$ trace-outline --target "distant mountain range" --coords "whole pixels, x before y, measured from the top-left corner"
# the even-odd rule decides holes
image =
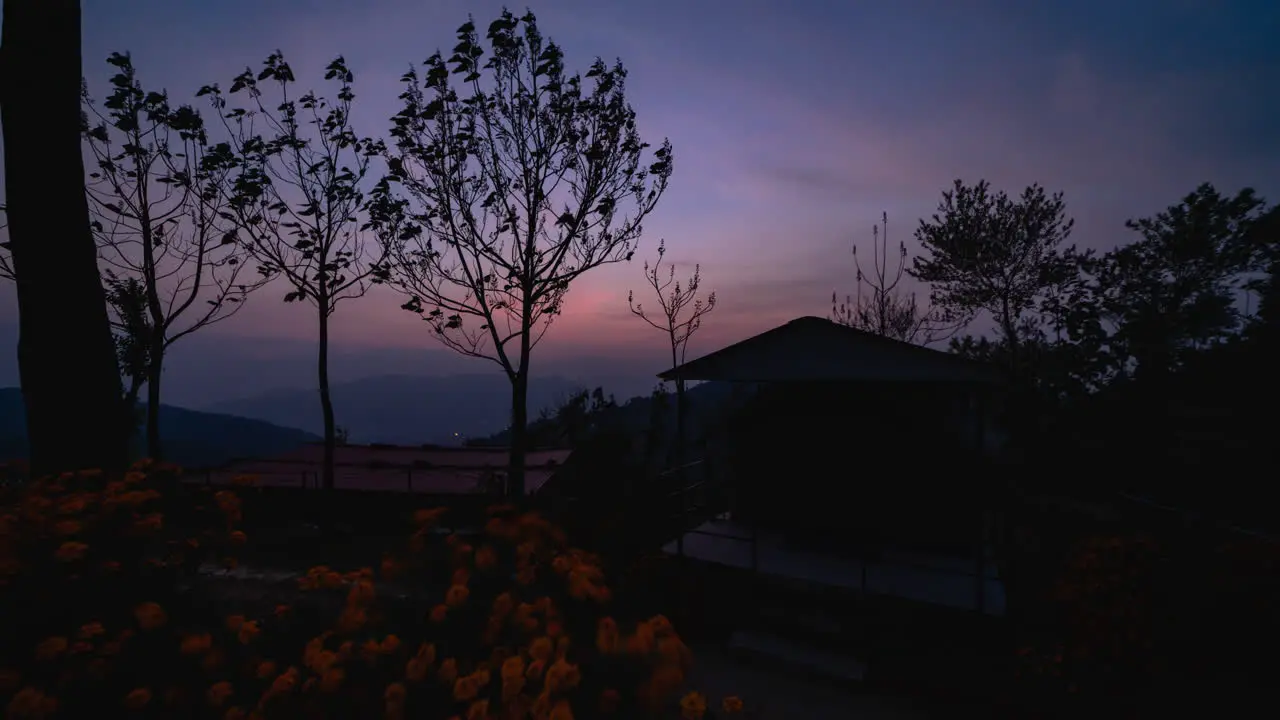
[[[322,438],[312,433],[259,420],[225,414],[198,411],[162,405],[160,414],[161,432],[165,443],[166,459],[187,467],[201,467],[221,464],[238,457],[256,457],[277,455]],[[0,388],[0,460],[21,459],[27,457],[27,439],[24,408],[21,392],[18,388]]]
[[[501,374],[459,374],[443,376],[386,375],[334,384],[331,389],[337,425],[347,430],[349,442],[364,443],[460,445],[464,438],[490,435],[509,426],[511,403],[511,383]],[[206,411],[262,420],[286,427],[295,427],[319,434],[323,429],[318,395],[315,390],[280,389],[243,399],[225,401],[205,406]],[[536,419],[540,410],[552,407],[586,386],[580,382],[554,376],[531,378],[528,399],[530,421]]]

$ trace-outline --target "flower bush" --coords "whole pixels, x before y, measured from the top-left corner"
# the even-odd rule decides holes
[[[264,609],[261,602],[230,607],[214,598],[200,569],[212,563],[234,568],[240,551],[253,541],[240,526],[246,508],[241,489],[214,490],[181,485],[179,470],[143,461],[121,479],[89,471],[41,480],[0,494],[0,610],[6,620],[0,639],[0,696],[11,718],[72,717],[123,714],[154,717],[243,718],[519,718],[628,717],[675,714],[685,718],[736,716],[745,710],[737,697],[711,700],[685,687],[693,657],[666,617],[614,618],[612,592],[597,556],[569,546],[563,533],[543,518],[508,506],[491,507],[482,532],[449,535],[439,527],[444,508],[418,510],[402,546],[388,548],[376,566],[340,569],[319,565],[299,574],[294,598]]]

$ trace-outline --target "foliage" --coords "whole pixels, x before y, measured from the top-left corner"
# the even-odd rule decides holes
[[[1266,672],[1253,658],[1233,652],[1240,634],[1247,633],[1263,643],[1277,631],[1271,607],[1276,593],[1275,573],[1280,557],[1273,542],[1238,536],[1226,542],[1184,538],[1182,547],[1174,538],[1157,538],[1148,533],[1126,531],[1087,535],[1075,542],[1049,591],[1054,623],[1059,629],[1056,640],[1033,638],[1017,651],[1016,671],[1022,685],[1043,697],[1050,692],[1093,698],[1110,706],[1149,689],[1172,707],[1185,697],[1184,678],[1194,677],[1201,688],[1223,681],[1245,687],[1261,682]]]
[[[1111,329],[1109,343],[1124,364],[1118,371],[1163,374],[1178,369],[1188,353],[1203,350],[1230,338],[1242,325],[1242,314],[1237,304],[1251,272],[1261,269],[1264,249],[1251,242],[1250,230],[1261,214],[1264,202],[1249,188],[1232,197],[1223,196],[1206,183],[1173,206],[1151,217],[1128,221],[1127,226],[1139,234],[1139,239],[1109,252],[1093,264],[1101,314]]]
[[[443,344],[462,354],[491,360],[500,366],[513,384],[512,493],[522,493],[522,452],[527,419],[526,395],[530,354],[560,311],[572,281],[594,267],[629,259],[642,232],[642,223],[665,191],[672,169],[670,145],[664,142],[647,167],[642,161],[646,148],[625,95],[625,68],[596,60],[584,77],[566,75],[561,48],[543,37],[531,12],[519,19],[505,10],[487,29],[488,59],[472,20],[458,29],[458,43],[448,60],[439,52],[427,59],[425,77],[412,69],[404,75],[403,109],[393,118],[394,149],[388,160],[390,173],[372,194],[371,221],[391,251],[380,278],[409,297],[403,308],[421,315]],[[449,79],[461,75],[459,89]]]
[[[832,320],[842,325],[909,343],[927,345],[947,340],[959,330],[963,323],[954,321],[943,311],[918,305],[915,293],[903,294],[897,290],[907,268],[907,251],[904,243],[899,243],[897,255],[899,262],[895,271],[889,272],[887,217],[885,212],[881,225],[873,226],[872,267],[870,273],[864,272],[858,257],[856,244],[852,247],[855,260],[857,289],[854,297],[846,296],[845,303],[839,303],[837,293],[832,294]]]
[[[119,330],[115,335],[117,358],[121,373],[129,381],[124,397],[127,408],[136,408],[142,386],[146,383],[150,366],[150,346],[147,340],[151,337],[150,324],[146,309],[146,291],[141,280],[135,277],[122,278],[109,271],[104,271],[103,276],[106,298],[115,315],[115,322]]]
[[[143,464],[119,481],[91,472],[46,479],[7,494],[0,509],[0,597],[7,617],[23,616],[23,623],[7,623],[0,651],[0,691],[11,717],[97,716],[109,708],[141,715],[239,718],[464,716],[470,718],[636,717],[643,711],[672,710],[690,666],[691,654],[664,616],[630,621],[605,614],[613,599],[597,557],[568,546],[562,532],[535,514],[520,514],[509,506],[493,507],[483,532],[472,537],[436,531],[445,508],[417,510],[405,546],[388,550],[378,567],[345,571],[317,565],[299,577],[295,600],[266,607],[186,593],[204,559],[215,559],[230,568],[250,540],[237,525],[253,507],[253,493],[181,486],[174,469]],[[687,692],[678,704],[685,718],[733,715],[744,709],[739,698],[725,698],[719,712],[708,713],[706,697]],[[395,599],[435,597],[428,607]]]
[[[196,95],[210,97],[214,108],[220,113],[231,141],[217,145],[213,165],[236,172],[224,217],[234,224],[225,241],[240,244],[257,262],[262,277],[283,280],[288,287],[284,302],[308,302],[317,310],[319,323],[318,379],[325,438],[324,487],[333,488],[333,452],[336,429],[328,379],[329,321],[339,302],[364,296],[384,253],[368,256],[360,213],[365,200],[362,187],[373,159],[384,152],[383,142],[359,137],[351,125],[354,77],[341,56],[327,65],[324,78],[337,84],[333,101],[308,90],[295,98],[291,91],[296,76],[280,52],[269,55],[258,74],[249,69],[234,78],[227,94],[244,99],[242,104],[233,108],[217,84],[205,86]],[[272,87],[279,98],[278,105],[265,100]]]
[[[244,251],[227,237],[228,222],[221,217],[230,180],[229,167],[206,160],[208,137],[200,114],[190,106],[173,107],[165,93],[144,90],[129,55],[114,53],[106,61],[117,71],[110,81],[111,91],[99,107],[84,91],[84,140],[96,167],[89,173],[86,190],[105,283],[124,374],[131,382],[125,397],[136,400],[139,382],[149,386],[147,417],[149,451],[155,457],[161,454],[158,426],[161,375],[165,351],[181,337],[233,316],[260,281],[242,278]]]
[[[931,284],[931,303],[952,318],[968,320],[983,310],[994,317],[1002,339],[1016,355],[1022,337],[1038,325],[1036,311],[1071,281],[1075,246],[1063,247],[1075,222],[1067,218],[1062,194],[1048,195],[1040,185],[1031,185],[1015,200],[1001,191],[993,192],[985,180],[970,186],[957,179],[951,191],[946,191],[932,220],[922,220],[915,234],[925,254],[914,259],[909,275]]]

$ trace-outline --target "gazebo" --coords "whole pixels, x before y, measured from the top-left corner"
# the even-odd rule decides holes
[[[802,317],[659,374],[661,380],[708,381],[755,385],[755,396],[727,430],[716,479],[728,487],[733,522],[756,531],[785,535],[788,544],[839,552],[851,548],[864,559],[870,547],[903,547],[970,557],[979,546],[985,547],[990,517],[988,460],[999,451],[1000,434],[992,421],[992,405],[999,401],[1004,375],[996,366],[887,338],[815,317]],[[691,516],[687,528],[701,521]]]

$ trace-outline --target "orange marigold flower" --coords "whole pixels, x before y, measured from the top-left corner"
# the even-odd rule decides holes
[[[739,713],[742,712],[744,705],[742,700],[736,696],[728,696],[722,699],[722,711],[727,714]]]
[[[441,682],[447,684],[451,684],[455,682],[458,676],[457,661],[452,658],[447,658],[441,662],[437,675]]]
[[[486,720],[489,716],[489,700],[484,699],[474,702],[469,706],[467,714],[467,720]]]
[[[393,654],[399,649],[401,642],[399,638],[394,634],[388,634],[383,640],[380,647],[380,652],[383,654]]]
[[[572,712],[571,706],[567,699],[561,699],[556,701],[552,708],[549,716],[549,720],[573,720],[574,716]]]
[[[465,702],[472,700],[478,696],[480,687],[477,680],[473,675],[468,675],[457,679],[454,685],[453,692],[453,696],[456,701]]]
[[[206,700],[211,707],[217,708],[222,706],[225,702],[233,693],[233,688],[230,682],[222,681],[211,685],[206,694]]]
[[[81,523],[75,520],[63,520],[56,523],[53,528],[54,534],[60,536],[73,535],[79,533],[82,529]]]
[[[167,614],[160,605],[154,602],[145,602],[138,605],[135,609],[134,614],[140,628],[145,631],[154,630],[164,625],[167,621]]]
[[[345,679],[345,670],[339,667],[331,667],[323,672],[319,686],[320,691],[326,693],[336,692],[341,686]]]
[[[388,703],[402,704],[405,700],[407,695],[407,690],[403,684],[398,682],[394,682],[389,684],[384,692],[384,700]]]
[[[575,688],[580,681],[581,675],[577,665],[571,664],[563,659],[559,659],[548,668],[545,680],[545,687],[547,691],[554,693],[564,692]]]
[[[297,685],[300,675],[299,670],[295,667],[290,667],[283,673],[274,680],[268,692],[273,695],[285,694],[293,691]]]
[[[212,636],[208,633],[199,633],[185,636],[181,641],[180,652],[185,655],[198,655],[207,652],[212,646]]]
[[[620,703],[620,695],[616,689],[608,688],[602,691],[599,702],[599,709],[602,714],[610,714],[616,712]]]
[[[495,551],[492,547],[485,545],[478,550],[475,555],[475,564],[477,569],[484,571],[492,569],[497,563],[497,555]]]
[[[60,655],[68,649],[69,642],[66,637],[58,636],[47,638],[36,646],[36,655],[38,659],[46,661],[53,659]]]
[[[469,589],[464,585],[452,585],[446,594],[445,603],[449,608],[455,608],[460,606],[465,603],[469,596]]]
[[[57,710],[57,703],[56,699],[46,695],[42,692],[32,687],[26,687],[13,696],[7,707],[7,717],[14,718],[43,718],[55,714]]]
[[[124,703],[127,708],[134,710],[140,710],[150,703],[152,696],[152,692],[146,687],[134,689],[125,696]]]
[[[261,632],[258,622],[254,621],[246,621],[240,628],[237,634],[238,639],[241,644],[250,644]]]
[[[363,608],[347,606],[342,612],[337,623],[338,631],[344,633],[350,633],[358,630],[366,624],[368,617],[366,612]]]
[[[431,622],[438,623],[442,622],[446,619],[448,611],[448,606],[444,604],[438,604],[434,606],[429,614],[429,618]]]
[[[376,595],[375,585],[370,581],[362,578],[353,584],[348,594],[347,601],[350,606],[366,606],[372,603]]]
[[[82,542],[68,541],[61,544],[55,553],[55,558],[62,562],[68,562],[81,559],[88,549],[88,545]]]
[[[618,628],[616,622],[610,617],[604,617],[599,620],[597,624],[596,645],[598,651],[603,654],[608,654],[617,652],[620,644],[620,637]]]
[[[405,676],[408,681],[415,683],[420,683],[427,677],[430,667],[430,663],[420,656],[414,656],[409,659],[406,664]]]
[[[554,650],[554,646],[550,638],[544,637],[539,637],[530,644],[529,651],[530,657],[538,661],[545,661],[549,659]]]
[[[690,692],[681,699],[680,704],[683,720],[701,720],[705,713],[707,708],[705,697],[697,692]]]

